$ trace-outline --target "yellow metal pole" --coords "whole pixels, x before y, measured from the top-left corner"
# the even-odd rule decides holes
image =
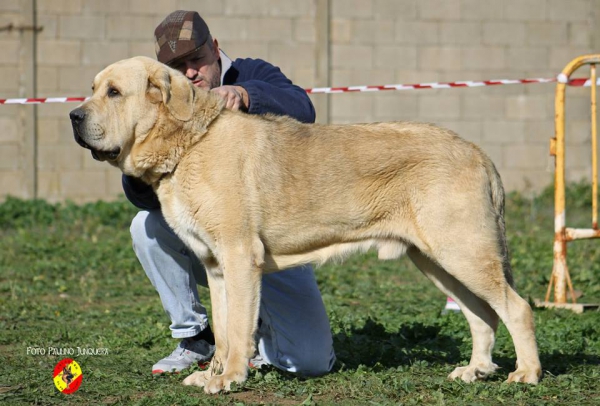
[[[554,299],[555,303],[566,303],[566,276],[567,270],[566,257],[565,212],[565,90],[569,75],[565,75],[567,76],[557,84],[555,98],[555,152],[556,156],[555,163],[555,228],[553,277],[550,282],[554,282]]]
[[[598,189],[598,160],[597,153],[598,155],[597,140],[597,115],[596,84],[597,80],[596,69],[596,65],[592,63],[590,75],[591,83],[591,125],[592,147],[592,229],[597,230],[598,228],[598,195],[597,197]]]
[[[554,301],[558,304],[566,304],[566,298],[567,284],[574,302],[575,301],[572,285],[567,265],[567,247],[565,201],[565,90],[572,73],[584,64],[591,64],[600,63],[600,55],[583,55],[571,61],[563,70],[559,76],[555,96],[555,138],[551,143],[551,150],[556,157],[555,162],[555,220],[554,261],[552,274],[549,287],[554,283]],[[592,69],[594,91],[592,97],[593,120],[595,120],[595,65]],[[596,154],[595,135],[592,136],[594,158]],[[595,134],[595,121],[592,121],[592,132]],[[593,173],[597,182],[597,167]]]

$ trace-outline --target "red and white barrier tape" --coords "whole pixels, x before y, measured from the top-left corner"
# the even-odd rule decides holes
[[[54,97],[52,98],[24,98],[4,99],[0,99],[0,104],[29,104],[52,103],[78,102],[83,102],[88,98],[84,97]]]
[[[468,87],[474,87],[504,85],[519,84],[546,83],[558,82],[557,78],[533,78],[516,80],[504,79],[496,80],[474,81],[441,82],[414,84],[393,84],[377,86],[326,87],[320,88],[309,88],[304,90],[309,94],[330,93],[364,92],[392,90],[442,89]],[[82,102],[88,99],[88,97],[53,97],[51,98],[24,98],[0,99],[0,104],[30,104],[53,103]],[[591,80],[583,78],[569,79],[568,86],[591,86]],[[598,79],[596,84],[600,85],[600,79]],[[564,83],[560,78],[558,80],[559,82]]]
[[[508,79],[477,81],[438,82],[432,83],[410,84],[397,84],[377,86],[366,86],[336,87],[305,89],[309,94],[324,93],[366,92],[372,91],[395,90],[437,89],[441,89],[465,87],[476,87],[501,85],[520,84],[543,83],[548,83],[557,82],[557,78],[532,78],[528,79],[524,79],[512,80]],[[569,80],[568,85],[573,86],[591,86],[591,79],[577,78]],[[600,78],[597,82],[600,86]]]

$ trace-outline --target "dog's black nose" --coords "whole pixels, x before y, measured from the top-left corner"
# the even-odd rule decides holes
[[[75,123],[80,123],[85,120],[85,116],[86,114],[84,110],[80,108],[79,108],[72,110],[69,115],[72,122]]]

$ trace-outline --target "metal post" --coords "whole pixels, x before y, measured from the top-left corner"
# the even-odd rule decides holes
[[[596,69],[596,64],[591,64],[590,78],[591,80],[591,120],[592,154],[592,229],[598,230],[598,163],[597,128],[597,113],[596,84],[597,80]]]
[[[565,307],[577,312],[582,312],[584,308],[599,306],[590,304],[582,305],[577,303],[567,264],[567,243],[578,239],[595,238],[600,238],[600,232],[597,221],[597,187],[598,177],[597,158],[596,85],[596,69],[595,64],[600,63],[600,55],[583,55],[571,61],[563,70],[559,76],[555,96],[555,135],[550,144],[551,155],[555,155],[555,220],[554,231],[555,235],[553,247],[554,259],[553,268],[545,298],[545,302],[537,302],[537,305],[547,307]],[[571,74],[585,64],[591,65],[591,82],[592,90],[591,94],[592,124],[592,194],[592,229],[578,229],[566,227],[565,184],[565,91]],[[554,287],[554,302],[549,301],[553,285]],[[567,287],[569,291],[572,304],[567,304]]]
[[[555,102],[555,151],[556,155],[555,166],[555,222],[554,231],[555,235],[554,246],[554,264],[552,274],[551,283],[554,282],[554,299],[556,303],[566,303],[566,294],[565,283],[568,270],[566,262],[567,248],[565,233],[566,224],[565,203],[565,119],[565,93],[566,83],[559,82],[556,87]],[[547,292],[546,302],[549,299]]]

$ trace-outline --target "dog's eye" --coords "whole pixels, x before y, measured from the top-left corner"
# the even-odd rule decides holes
[[[108,90],[107,94],[109,97],[113,97],[121,95],[120,94],[120,93],[116,88],[110,87]]]

